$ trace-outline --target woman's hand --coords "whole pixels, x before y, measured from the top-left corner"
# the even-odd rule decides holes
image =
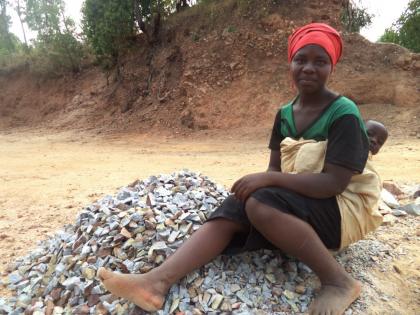
[[[261,173],[256,173],[247,175],[241,178],[235,182],[231,189],[231,192],[234,193],[236,198],[244,202],[246,201],[250,194],[260,188],[266,187],[272,185],[271,176],[270,172],[263,172]]]

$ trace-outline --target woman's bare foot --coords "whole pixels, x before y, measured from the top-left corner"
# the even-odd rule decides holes
[[[166,285],[148,277],[147,274],[142,275],[140,274],[123,274],[110,271],[104,268],[100,268],[98,271],[98,276],[107,290],[117,296],[128,300],[134,303],[142,309],[150,312],[158,310],[162,308],[165,300],[165,296],[168,289]]]
[[[344,313],[347,308],[351,305],[351,303],[357,299],[361,292],[361,288],[362,286],[360,282],[355,280],[349,276],[346,281],[338,285],[322,285],[320,293],[312,303],[309,309],[309,315],[340,315]]]

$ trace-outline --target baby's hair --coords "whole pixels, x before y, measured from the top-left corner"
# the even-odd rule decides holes
[[[374,122],[378,122],[382,124],[383,124],[383,123],[379,121],[374,119],[368,118],[369,119],[364,119],[363,122],[366,123],[370,121]]]
[[[364,119],[363,121],[365,125],[369,122],[378,123],[384,127],[387,131],[388,133],[388,130],[383,122],[382,122],[378,120],[369,118],[370,119]]]
[[[363,121],[365,124],[369,122],[379,123],[381,125],[388,131],[384,123],[378,120],[369,118],[368,119],[364,119]]]

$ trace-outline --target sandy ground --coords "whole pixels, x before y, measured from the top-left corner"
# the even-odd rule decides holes
[[[109,136],[93,136],[81,133],[71,133],[49,134],[45,132],[16,132],[0,134],[0,271],[4,270],[7,264],[36,246],[37,241],[44,239],[65,224],[72,223],[81,207],[107,194],[113,194],[120,187],[153,174],[168,173],[185,168],[202,172],[217,182],[230,187],[239,176],[252,172],[264,171],[268,162],[267,136],[260,136],[256,139],[225,138],[222,133],[209,135],[199,134],[189,137],[178,138],[159,136],[142,136],[129,134]],[[395,139],[391,138],[374,161],[383,179],[391,179],[400,183],[420,183],[420,139]],[[400,264],[408,264],[408,260]]]

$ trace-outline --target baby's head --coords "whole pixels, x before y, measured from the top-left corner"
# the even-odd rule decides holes
[[[386,141],[388,137],[388,132],[384,125],[381,123],[377,121],[373,120],[366,120],[365,123],[367,133],[369,140],[369,149],[372,154],[372,155],[376,155]]]

